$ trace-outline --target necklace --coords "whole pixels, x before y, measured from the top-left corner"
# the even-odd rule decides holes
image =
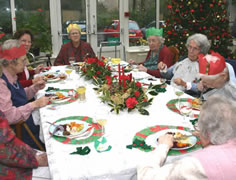
[[[19,89],[19,85],[17,81],[15,85],[13,82],[12,86],[16,89]]]

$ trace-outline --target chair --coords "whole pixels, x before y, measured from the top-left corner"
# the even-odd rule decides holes
[[[16,124],[16,136],[20,139],[22,139],[22,128],[25,128],[28,133],[33,140],[41,151],[45,151],[44,147],[42,146],[38,140],[37,140],[28,126],[25,122],[26,121],[22,121]]]
[[[179,51],[176,47],[172,46],[169,46],[168,48],[174,55],[173,60],[173,64],[175,64],[179,59]]]

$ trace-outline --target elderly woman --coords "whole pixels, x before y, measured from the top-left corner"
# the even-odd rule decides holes
[[[20,45],[19,41],[15,40],[8,40],[3,43],[0,53],[0,66],[2,70],[0,81],[0,110],[3,112],[12,128],[15,130],[16,126],[15,125],[21,121],[25,121],[28,126],[39,142],[40,142],[39,137],[39,127],[34,124],[32,116],[32,111],[38,108],[45,106],[49,103],[49,97],[42,97],[32,102],[28,103],[28,100],[33,98],[37,91],[45,87],[45,81],[41,80],[29,87],[23,88],[22,87],[17,79],[17,73],[23,72],[26,62],[26,51],[23,45]],[[34,148],[39,149],[35,143],[24,128],[22,128],[22,140],[27,144]]]
[[[156,77],[161,77],[160,72],[157,66],[159,62],[165,63],[167,66],[168,67],[172,65],[173,63],[173,58],[174,56],[172,52],[164,45],[163,30],[163,29],[150,28],[146,30],[146,35],[150,49],[144,62],[143,63],[139,63],[138,70],[140,71],[147,72],[147,73]],[[132,60],[127,61],[131,64],[135,64],[137,63],[133,60]]]
[[[47,156],[46,153],[44,153],[38,154],[36,150],[33,149],[27,145],[17,138],[12,130],[9,126],[8,122],[5,118],[2,112],[0,110],[0,150],[1,148],[0,155],[0,179],[31,179],[33,173],[33,176],[37,176],[39,179],[39,173],[37,173],[37,171],[41,171],[41,173],[45,174],[50,177],[48,170],[49,169],[45,167],[43,168],[39,168],[42,166],[48,166]]]
[[[17,74],[18,78],[18,79],[20,83],[23,87],[28,87],[34,84],[38,81],[42,80],[44,78],[41,76],[39,76],[33,79],[32,76],[39,73],[43,70],[43,65],[38,65],[35,70],[31,69],[26,66],[25,67],[23,72]],[[19,40],[20,44],[23,44],[28,53],[29,49],[30,50],[33,39],[33,35],[31,31],[27,29],[20,29],[22,30],[18,30],[14,35],[14,38],[18,40]]]
[[[161,71],[161,73],[164,78],[171,79],[171,85],[178,88],[183,91],[190,90],[191,90],[196,93],[199,92],[197,88],[197,84],[193,82],[197,81],[197,75],[199,72],[198,57],[201,53],[203,54],[207,54],[210,48],[210,43],[206,36],[202,34],[194,34],[187,39],[186,45],[188,52],[188,57],[168,69],[166,73],[164,70],[166,69],[167,65],[163,63],[162,62],[158,64],[158,67]]]
[[[153,152],[150,157],[150,162],[144,165],[138,166],[138,179],[142,180],[147,179],[147,180],[154,179],[181,179],[202,180],[213,179],[211,180],[225,179],[230,180],[235,179],[236,175],[235,167],[236,157],[235,155],[236,151],[236,107],[234,102],[220,96],[212,96],[203,104],[198,123],[200,131],[200,140],[204,148],[188,156],[173,162],[169,164],[163,165],[169,150],[173,145],[173,136],[166,134],[159,138],[159,146],[156,151]],[[154,163],[152,159],[154,159]]]
[[[215,94],[219,94],[236,101],[236,79],[235,74],[236,74],[231,64],[225,62],[225,59],[220,54],[213,52],[212,53],[205,56],[201,55],[200,57],[199,55],[199,65],[201,81],[198,85],[198,89],[203,92],[203,98],[206,99],[212,95]],[[208,72],[206,74],[206,68]]]
[[[67,28],[67,32],[69,33],[69,37],[71,40],[71,41],[67,43],[62,45],[61,49],[54,63],[55,66],[60,65],[68,65],[71,63],[68,61],[72,60],[78,62],[83,62],[85,58],[90,57],[95,57],[95,54],[92,48],[89,43],[80,40],[81,34],[81,29],[79,25],[75,24],[70,24]]]

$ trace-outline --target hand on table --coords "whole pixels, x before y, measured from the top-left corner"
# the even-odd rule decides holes
[[[175,80],[174,78],[174,83],[180,86],[183,86],[185,89],[187,87],[187,83],[180,78],[176,78]]]
[[[37,163],[38,161],[38,166],[48,166],[48,161],[47,154],[46,153],[42,153],[44,154],[36,155]]]
[[[43,107],[49,104],[50,100],[50,98],[48,97],[42,97],[32,102],[34,108],[38,108]]]
[[[132,59],[131,59],[127,61],[129,62],[127,63],[132,64],[136,64],[136,62]]]
[[[141,64],[138,66],[138,70],[143,72],[147,72],[147,68]]]
[[[36,88],[40,90],[45,88],[46,84],[45,80],[43,79],[45,78],[41,78],[41,79],[35,82],[34,85]]]
[[[159,144],[164,144],[168,145],[169,148],[172,148],[173,147],[173,143],[174,139],[173,135],[169,134],[165,134],[165,135],[160,136],[158,139]]]

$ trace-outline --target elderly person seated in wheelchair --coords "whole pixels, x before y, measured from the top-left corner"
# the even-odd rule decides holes
[[[137,171],[139,180],[162,179],[180,179],[203,180],[212,179],[216,180],[225,179],[230,180],[236,177],[235,165],[236,159],[235,152],[236,154],[236,110],[235,101],[232,101],[222,96],[215,95],[210,97],[203,105],[200,114],[198,122],[199,130],[200,128],[199,136],[203,149],[193,153],[186,157],[176,160],[169,164],[164,164],[169,150],[173,145],[173,135],[166,134],[159,138],[159,147],[149,156],[150,158],[146,163],[142,162]]]
[[[138,64],[138,70],[141,71],[146,72],[151,75],[159,78],[161,76],[157,65],[161,62],[166,64],[168,68],[169,67],[174,64],[173,63],[174,54],[164,45],[163,30],[164,29],[157,29],[152,27],[152,28],[147,29],[146,34],[149,46],[150,49],[144,62],[140,63],[137,63],[133,60],[132,59],[128,61],[131,64]]]
[[[167,65],[161,62],[158,64],[158,68],[160,69],[162,77],[167,79],[171,79],[171,85],[183,91],[193,91],[192,95],[193,94],[196,93],[196,94],[200,92],[197,88],[197,84],[195,82],[197,79],[197,75],[199,74],[199,70],[198,57],[201,54],[207,54],[210,48],[210,43],[208,39],[205,35],[196,33],[198,34],[191,35],[187,40],[186,45],[188,52],[188,57],[167,69]]]
[[[12,128],[16,131],[16,126],[21,122],[25,122],[38,142],[43,146],[39,139],[39,126],[34,124],[32,116],[32,112],[36,109],[45,106],[49,103],[49,97],[42,97],[32,102],[28,103],[28,100],[33,98],[37,91],[45,87],[45,81],[41,80],[29,87],[23,88],[17,79],[17,74],[23,71],[25,66],[26,60],[26,50],[23,44],[21,46],[18,40],[6,40],[2,46],[0,52],[0,95],[0,109],[4,114]],[[34,140],[30,137],[29,133],[25,128],[21,128],[21,132],[22,140],[27,144],[33,148],[37,149],[39,148],[36,144]]]

